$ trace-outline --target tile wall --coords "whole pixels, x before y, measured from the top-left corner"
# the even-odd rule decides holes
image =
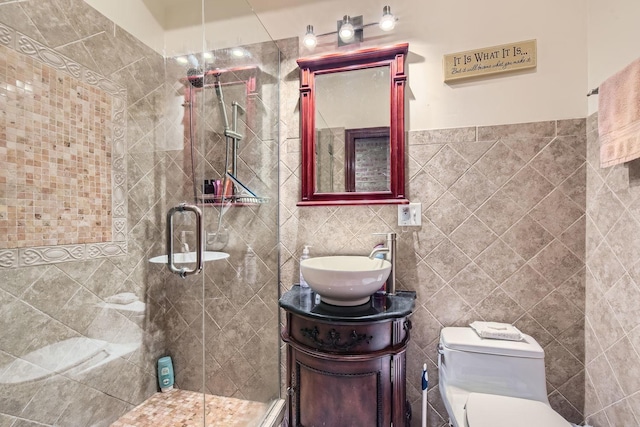
[[[281,90],[281,116],[286,123],[281,137],[280,197],[281,283],[284,292],[298,281],[298,260],[303,244],[313,245],[312,256],[332,254],[367,254],[379,240],[371,233],[395,230],[398,234],[397,275],[400,289],[417,290],[417,301],[408,356],[408,395],[413,407],[413,425],[420,425],[421,375],[423,362],[427,362],[430,373],[430,426],[445,426],[448,416],[439,396],[435,348],[442,326],[463,325],[478,319],[513,323],[536,338],[545,349],[549,398],[552,406],[569,420],[577,423],[583,420],[584,394],[584,367],[586,139],[584,119],[408,132],[408,196],[411,201],[422,203],[422,226],[418,228],[397,227],[397,206],[296,207],[300,194],[300,146],[297,104],[299,82],[291,77],[283,83]],[[284,50],[283,75],[296,76],[296,50]]]
[[[126,88],[127,114],[126,120],[128,180],[119,183],[128,196],[127,236],[128,255],[29,267],[0,269],[0,421],[0,425],[26,426],[39,425],[108,425],[120,415],[156,391],[154,362],[164,351],[164,313],[167,303],[162,297],[164,274],[150,269],[146,259],[162,250],[158,243],[163,233],[160,221],[164,213],[165,195],[163,176],[178,154],[169,152],[140,153],[132,149],[148,142],[154,143],[163,133],[157,131],[164,126],[157,105],[163,106],[165,96],[163,58],[79,0],[30,0],[17,2],[0,2],[0,22],[50,49],[67,63],[73,62]]]
[[[585,342],[586,382],[585,413],[588,423],[596,427],[632,426],[640,425],[640,292],[639,260],[640,210],[640,164],[637,160],[624,164],[603,169],[599,168],[599,148],[597,126],[597,113],[587,119],[587,174],[586,247],[586,301]]]
[[[238,145],[237,179],[267,203],[260,204],[219,206],[203,205],[206,230],[210,235],[207,249],[223,251],[231,255],[227,260],[205,263],[203,292],[202,275],[186,281],[173,275],[166,278],[165,298],[172,303],[164,316],[167,323],[167,350],[176,367],[176,380],[180,387],[216,395],[265,402],[269,402],[279,397],[278,275],[277,204],[278,190],[278,120],[277,99],[279,54],[274,43],[262,43],[243,47],[249,54],[243,59],[234,58],[228,50],[215,51],[216,67],[228,69],[257,64],[256,91],[249,94],[243,80],[247,75],[226,73],[220,79],[230,128],[233,116],[232,103],[237,101],[247,112],[238,114],[237,132],[243,136]],[[205,142],[196,144],[195,158],[196,162],[198,195],[204,179],[222,179],[225,171],[225,151],[227,143],[223,134],[224,125],[215,89],[197,90],[192,98],[195,134]],[[184,134],[184,156],[177,157],[167,178],[173,176],[183,180],[183,198],[192,198],[189,138]],[[177,95],[180,103],[189,86],[174,85],[173,97]],[[185,76],[185,69],[172,69],[174,83]],[[178,122],[189,114],[186,108],[179,112]],[[166,266],[152,266],[158,271]],[[189,243],[192,248],[195,243],[192,237]],[[172,113],[172,122],[177,117]],[[244,193],[237,187],[238,194]]]
[[[240,131],[245,135],[239,154],[238,175],[251,189],[272,202],[258,206],[233,207],[226,211],[221,223],[229,239],[223,250],[231,254],[229,260],[206,266],[204,273],[186,281],[166,272],[166,266],[148,263],[148,259],[164,252],[165,216],[168,208],[193,199],[190,150],[185,134],[184,86],[180,82],[187,70],[160,56],[80,0],[31,0],[16,2],[0,2],[0,21],[64,56],[126,88],[127,110],[126,132],[127,256],[25,268],[0,269],[0,375],[14,371],[0,388],[0,425],[107,425],[156,391],[155,362],[160,355],[173,355],[177,385],[201,392],[204,365],[204,389],[210,393],[268,402],[279,394],[277,301],[278,295],[277,204],[278,50],[271,44],[248,47],[255,56],[269,58],[269,63],[260,64],[265,76],[254,100],[252,119],[242,119]],[[221,127],[212,125],[199,133],[202,142],[196,145],[196,171],[202,177],[221,172]],[[217,231],[219,209],[205,207],[206,230]],[[210,114],[209,107],[202,103],[196,114]],[[97,363],[106,353],[109,363]]]
[[[3,112],[2,120],[3,157],[0,175],[0,192],[3,196],[0,206],[0,249],[32,247],[82,243],[105,242],[111,240],[111,168],[112,96],[98,87],[82,81],[67,73],[6,46],[0,46],[0,108]]]

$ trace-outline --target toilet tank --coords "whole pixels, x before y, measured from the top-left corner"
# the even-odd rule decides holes
[[[439,380],[441,387],[461,389],[465,392],[488,393],[537,400],[548,404],[545,375],[544,350],[531,336],[524,334],[524,341],[510,341],[480,338],[470,327],[448,327],[441,330],[439,349]]]

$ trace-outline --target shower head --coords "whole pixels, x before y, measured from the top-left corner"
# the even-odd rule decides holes
[[[194,68],[190,68],[187,72],[188,79],[192,86],[198,88],[202,88],[204,85],[204,76],[202,70]]]

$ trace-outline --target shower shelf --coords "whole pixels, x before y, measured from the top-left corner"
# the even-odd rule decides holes
[[[219,196],[209,195],[201,195],[198,197],[199,205],[210,206],[224,206],[228,205],[235,206],[245,206],[250,205],[265,204],[269,202],[269,198],[260,197],[254,196],[235,196],[221,200]]]

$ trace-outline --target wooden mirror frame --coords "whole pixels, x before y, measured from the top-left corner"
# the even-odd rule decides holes
[[[409,203],[405,196],[405,174],[404,159],[405,137],[404,114],[406,76],[405,71],[405,61],[408,51],[408,42],[391,46],[371,48],[348,52],[334,53],[327,55],[297,59],[301,71],[300,92],[302,166],[301,179],[301,200],[297,206],[322,205],[396,204]],[[316,193],[316,161],[315,146],[316,142],[315,119],[316,112],[315,99],[315,79],[317,75],[377,67],[390,66],[390,164],[390,191]]]

